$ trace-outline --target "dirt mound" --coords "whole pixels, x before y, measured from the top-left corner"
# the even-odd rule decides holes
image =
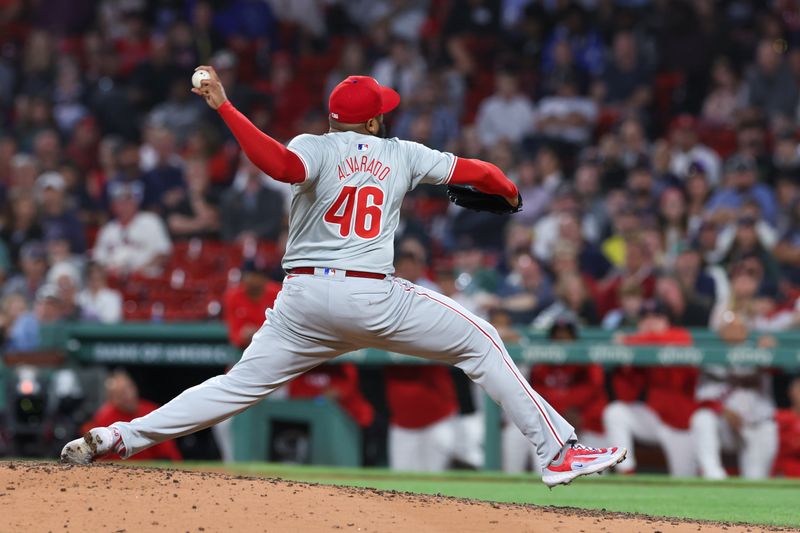
[[[77,467],[52,463],[0,462],[0,533],[33,532],[139,532],[158,531],[313,532],[317,531],[428,532],[610,532],[715,532],[738,533],[762,531],[762,527],[750,527],[656,519],[645,517],[570,509],[488,503],[454,498],[331,486],[204,472],[143,468],[106,464]]]

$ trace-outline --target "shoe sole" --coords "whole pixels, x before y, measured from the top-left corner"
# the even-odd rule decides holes
[[[60,462],[67,464],[90,464],[93,460],[97,452],[97,445],[91,432],[86,432],[82,439],[77,439],[67,444],[62,451],[60,457]]]
[[[627,450],[622,447],[616,454],[611,456],[608,460],[590,465],[584,469],[558,473],[542,477],[543,483],[550,488],[560,485],[568,485],[575,479],[579,477],[599,473],[612,467],[621,462],[626,458]]]

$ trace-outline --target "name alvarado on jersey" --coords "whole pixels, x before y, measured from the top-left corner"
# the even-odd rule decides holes
[[[394,234],[399,225],[401,205],[405,194],[421,183],[446,184],[454,169],[456,160],[454,155],[433,150],[417,143],[392,138],[386,139],[353,132],[334,132],[318,136],[302,133],[287,145],[305,162],[306,180],[293,186],[286,251],[283,260],[283,268],[316,267],[391,274],[393,270]]]
[[[338,178],[340,181],[348,178],[357,172],[367,173],[372,175],[380,181],[382,181],[388,177],[392,169],[377,159],[362,155],[361,157],[355,156],[348,157],[338,164]]]

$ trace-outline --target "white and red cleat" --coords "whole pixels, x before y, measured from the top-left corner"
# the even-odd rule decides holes
[[[74,440],[66,444],[62,450],[60,457],[61,463],[76,464],[90,464],[96,457],[100,457],[114,451],[118,453],[124,453],[125,449],[118,429],[112,426],[110,427],[101,427],[93,428],[82,437]]]
[[[612,447],[608,448],[592,448],[576,443],[570,443],[562,450],[544,470],[541,480],[550,488],[560,484],[568,484],[577,477],[601,472],[612,467],[625,459],[627,452],[625,448]]]

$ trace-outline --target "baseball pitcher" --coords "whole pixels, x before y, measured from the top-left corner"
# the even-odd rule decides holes
[[[322,135],[299,135],[285,146],[260,131],[229,102],[214,68],[201,66],[209,75],[194,91],[218,112],[252,162],[273,179],[292,185],[288,240],[282,264],[287,274],[277,300],[239,362],[228,372],[185,391],[155,412],[130,422],[95,428],[65,446],[60,459],[68,463],[90,463],[93,458],[113,451],[126,458],[153,445],[212,426],[248,408],[299,375],[339,355],[367,347],[408,354],[458,366],[504,408],[508,416],[535,447],[547,486],[570,483],[574,478],[607,469],[625,458],[625,448],[591,448],[579,445],[573,427],[531,388],[511,359],[494,327],[451,299],[393,275],[393,240],[404,195],[421,183],[447,185],[451,200],[464,207],[500,213],[514,213],[521,207],[517,188],[495,165],[429,149],[416,143],[385,137],[384,116],[398,106],[401,96],[367,76],[351,76],[335,87],[329,98],[329,133]]]

